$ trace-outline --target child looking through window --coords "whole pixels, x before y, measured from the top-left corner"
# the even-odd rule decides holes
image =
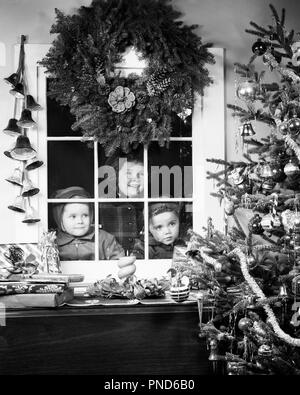
[[[71,203],[63,203],[55,204],[53,208],[53,216],[58,228],[57,235],[57,243],[61,260],[93,260],[95,257],[95,232],[93,224],[94,214],[93,205],[88,203],[69,202]],[[113,235],[99,228],[99,260],[106,260],[117,259],[121,256],[125,256],[124,251]],[[82,188],[77,186],[73,186],[65,189],[60,189],[55,193],[54,198],[60,199],[81,198],[91,198],[90,194]]]
[[[173,255],[173,250],[175,245],[184,245],[184,241],[180,239],[180,205],[172,202],[166,203],[156,203],[149,205],[149,259],[171,259]],[[132,254],[139,258],[144,258],[144,240],[136,239]]]

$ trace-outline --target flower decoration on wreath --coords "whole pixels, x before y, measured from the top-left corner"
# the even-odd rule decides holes
[[[139,144],[146,144],[155,138],[162,147],[171,137],[173,115],[190,113],[194,103],[195,93],[202,95],[205,87],[212,83],[206,64],[214,64],[214,57],[208,50],[211,44],[203,44],[201,38],[194,31],[198,25],[186,26],[179,20],[181,13],[173,8],[170,0],[94,0],[89,7],[81,6],[75,15],[66,15],[56,8],[56,20],[51,29],[51,33],[57,35],[45,57],[40,62],[46,69],[50,76],[49,95],[54,98],[62,105],[68,105],[76,120],[71,129],[81,131],[85,140],[96,140],[104,147],[107,157],[118,149],[128,152]],[[141,74],[129,73],[125,78],[116,65],[120,63],[126,50],[132,47],[146,65]]]

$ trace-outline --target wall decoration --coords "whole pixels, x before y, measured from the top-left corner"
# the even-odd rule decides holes
[[[103,145],[107,156],[111,155],[118,147],[127,152],[136,145],[147,142],[156,137],[162,146],[171,136],[171,117],[175,114],[181,114],[193,108],[194,93],[203,94],[204,90],[212,81],[205,65],[214,62],[213,55],[207,50],[212,44],[202,44],[202,40],[194,31],[198,25],[186,26],[179,18],[182,14],[172,7],[169,0],[114,0],[110,1],[94,0],[89,7],[80,7],[77,14],[66,15],[56,8],[56,23],[52,26],[51,33],[57,35],[48,53],[40,63],[45,66],[51,77],[49,94],[63,105],[68,105],[77,119],[71,128],[81,131],[84,139],[94,139]],[[122,55],[131,47],[147,64],[141,74],[131,73],[125,78],[115,66],[122,61]]]
[[[22,222],[30,224],[40,221],[36,212],[30,201],[30,197],[40,192],[38,188],[34,186],[28,175],[28,171],[35,169],[41,166],[44,163],[36,158],[37,152],[31,145],[30,139],[27,135],[29,131],[37,126],[36,122],[32,119],[32,111],[38,111],[42,108],[29,93],[27,81],[25,73],[25,50],[24,45],[26,40],[26,36],[22,35],[21,40],[18,67],[17,71],[3,80],[11,87],[9,92],[14,98],[14,107],[13,118],[9,119],[7,127],[2,131],[6,134],[16,138],[15,143],[7,150],[3,152],[7,157],[18,162],[18,164],[15,168],[12,175],[7,177],[6,181],[18,187],[19,192],[14,202],[7,207],[15,212],[26,213]],[[17,119],[18,113],[20,113],[20,118]]]

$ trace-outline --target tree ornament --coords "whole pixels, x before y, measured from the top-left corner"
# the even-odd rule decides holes
[[[297,67],[300,66],[300,42],[294,42],[291,46],[292,54],[293,52],[292,59],[292,64]]]
[[[273,351],[270,345],[266,344],[262,344],[258,349],[258,351],[257,351],[259,356],[265,358],[269,358],[273,356]]]
[[[188,108],[184,109],[182,109],[184,110],[176,115],[180,118],[185,122],[186,122],[186,118],[192,114],[192,109]]]
[[[295,137],[299,134],[300,130],[300,119],[296,116],[298,115],[294,115],[292,119],[288,121],[288,131],[291,137]]]
[[[234,214],[235,210],[235,206],[233,201],[226,197],[224,199],[224,210],[227,216],[228,214],[229,216]]]
[[[241,82],[238,86],[236,92],[238,98],[245,101],[254,101],[256,98],[256,96],[259,92],[259,86],[255,81],[247,80],[248,81]]]
[[[244,124],[239,127],[240,135],[240,136],[244,138],[246,137],[250,137],[256,134],[255,133],[255,132],[251,123],[252,122],[245,122]]]
[[[242,195],[241,200],[241,206],[246,209],[247,209],[251,208],[252,202],[252,201],[248,193],[244,193],[246,194]]]
[[[274,175],[273,174],[270,164],[266,163],[265,163],[261,165],[260,170],[260,176],[263,178],[270,178]]]
[[[269,231],[273,230],[273,215],[270,213],[264,216],[263,217],[261,221],[261,225],[263,229]]]
[[[274,161],[275,162],[270,163],[271,170],[272,174],[272,178],[276,183],[279,182],[283,182],[286,177],[286,176],[280,163],[278,163]]]
[[[252,45],[252,49],[253,53],[257,55],[257,56],[261,56],[266,52],[267,48],[267,44],[260,39],[259,39]]]
[[[262,189],[263,193],[267,194],[271,192],[276,185],[276,182],[272,179],[271,178],[266,180],[265,180],[262,185]]]
[[[288,121],[285,121],[281,123],[278,126],[278,130],[282,135],[286,135],[289,132]]]
[[[292,293],[295,295],[300,295],[300,274],[297,274],[292,280]]]
[[[264,230],[261,225],[261,221],[262,219],[259,214],[255,214],[254,217],[251,218],[248,224],[248,227],[251,233],[252,232],[254,234],[259,235],[264,233]]]
[[[285,166],[284,169],[284,173],[288,176],[293,176],[299,173],[300,169],[299,169],[298,165],[297,165],[290,160]]]
[[[250,318],[246,317],[245,317],[241,319],[240,319],[238,323],[238,327],[242,332],[243,330],[243,332],[248,330],[253,326],[253,322]]]
[[[239,168],[235,168],[229,175],[228,177],[231,183],[232,181],[233,185],[238,185],[243,183],[244,182],[244,178],[240,173],[241,170]]]

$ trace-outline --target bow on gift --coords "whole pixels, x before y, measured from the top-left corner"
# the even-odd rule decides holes
[[[32,254],[28,255],[24,260],[24,252],[21,247],[14,246],[10,246],[7,252],[3,254],[9,264],[9,266],[6,264],[3,265],[2,269],[6,270],[10,275],[15,274],[25,274],[29,275],[33,274],[37,272],[38,264],[36,257]]]

